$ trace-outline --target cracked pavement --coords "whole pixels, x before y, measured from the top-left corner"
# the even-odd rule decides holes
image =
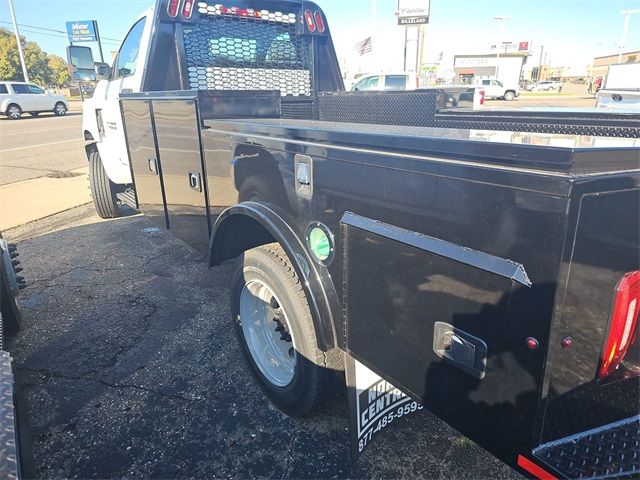
[[[21,298],[24,309],[24,327],[8,346],[14,358],[18,395],[17,400],[27,477],[50,478],[113,478],[136,477],[161,478],[236,478],[259,477],[288,478],[518,478],[518,474],[426,412],[403,420],[382,433],[356,464],[350,461],[346,394],[341,390],[314,415],[303,419],[288,418],[268,403],[243,362],[231,327],[228,303],[229,264],[209,271],[200,254],[165,231],[155,229],[146,217],[133,215],[104,223],[87,206],[7,232],[8,237],[17,242],[28,286]]]

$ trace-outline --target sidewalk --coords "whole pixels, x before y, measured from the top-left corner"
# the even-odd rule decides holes
[[[0,230],[5,230],[37,220],[91,202],[87,176],[89,166],[67,172],[69,176],[60,178],[44,177],[18,182],[0,186]]]

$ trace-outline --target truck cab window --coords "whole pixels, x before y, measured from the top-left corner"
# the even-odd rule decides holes
[[[124,41],[119,52],[118,53],[116,63],[117,67],[114,71],[114,78],[122,78],[134,75],[136,71],[136,65],[138,58],[142,36],[145,24],[145,19],[143,18],[132,27]]]
[[[377,88],[379,84],[379,79],[378,75],[373,77],[368,77],[358,82],[354,87],[354,89],[366,91],[367,90],[372,90]]]
[[[407,85],[407,79],[406,75],[386,75],[385,78],[385,90],[405,90]]]
[[[4,84],[0,84],[0,94],[8,94],[8,90],[6,85]]]

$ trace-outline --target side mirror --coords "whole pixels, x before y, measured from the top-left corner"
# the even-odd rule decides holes
[[[112,73],[112,69],[107,63],[97,62],[94,64],[95,76],[97,80],[110,80]]]
[[[94,65],[92,51],[90,47],[78,46],[67,46],[67,59],[69,72],[73,80],[82,81],[96,81],[96,75],[94,69]]]

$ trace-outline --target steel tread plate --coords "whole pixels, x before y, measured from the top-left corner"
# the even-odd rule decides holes
[[[569,478],[589,479],[604,478],[637,478],[640,473],[640,415],[632,418],[543,445],[533,452],[536,457]]]
[[[17,459],[16,438],[14,408],[13,397],[13,378],[11,366],[11,359],[9,353],[5,351],[0,351],[0,478],[5,479],[17,479]]]

